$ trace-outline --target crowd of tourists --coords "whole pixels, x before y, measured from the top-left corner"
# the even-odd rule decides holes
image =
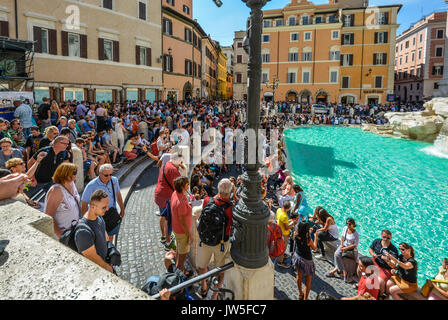
[[[206,273],[211,260],[217,268],[229,261],[233,226],[233,208],[243,195],[243,181],[244,165],[230,165],[220,161],[234,129],[246,130],[246,103],[241,101],[215,102],[156,102],[94,103],[70,101],[59,103],[45,99],[35,111],[26,101],[16,101],[15,119],[10,122],[0,118],[0,199],[12,198],[20,193],[30,205],[53,217],[55,238],[61,239],[72,231],[76,250],[108,271],[115,272],[117,251],[112,243],[120,228],[120,221],[125,217],[125,207],[118,180],[113,174],[120,163],[133,161],[140,156],[154,159],[160,169],[154,196],[160,218],[160,244],[167,252],[164,262],[168,272],[191,277],[195,271],[187,267],[186,261],[196,231],[200,240],[196,260],[197,271],[201,274]],[[388,230],[382,230],[380,238],[374,240],[369,248],[370,258],[358,255],[359,236],[354,219],[348,218],[341,232],[334,218],[326,209],[319,206],[312,210],[307,203],[305,192],[293,179],[286,167],[281,145],[276,155],[270,148],[272,129],[279,129],[280,139],[285,125],[326,124],[345,124],[384,121],[383,112],[388,111],[406,111],[422,108],[418,106],[348,106],[332,105],[333,113],[319,115],[313,113],[310,107],[278,102],[277,106],[263,103],[261,111],[261,127],[266,129],[265,143],[268,155],[276,157],[280,165],[277,171],[262,170],[262,197],[272,214],[268,226],[268,250],[277,268],[293,268],[296,273],[300,299],[308,299],[315,270],[314,259],[334,259],[334,268],[327,271],[326,277],[338,277],[358,289],[358,295],[344,299],[402,299],[401,293],[412,294],[418,290],[417,283],[418,257],[410,244],[402,242],[396,247],[392,242],[392,233]],[[176,129],[185,129],[191,137],[198,120],[203,133],[208,128],[215,128],[223,134],[223,150],[213,150],[190,170],[179,146],[183,139],[171,133]],[[427,283],[429,299],[448,300],[448,260],[445,259],[435,278]],[[79,170],[84,172],[86,184],[81,195],[77,191],[76,182]],[[81,151],[83,170],[74,164],[75,148]],[[201,295],[205,298],[210,290],[205,279],[201,285]],[[219,276],[216,288],[221,288],[225,279],[224,271]],[[169,289],[160,293],[163,299],[170,299]],[[193,225],[192,215],[200,215],[199,224]],[[335,244],[333,256],[328,254],[329,244]],[[219,291],[213,290],[212,299],[217,299]],[[39,200],[35,195],[43,191],[44,195]]]

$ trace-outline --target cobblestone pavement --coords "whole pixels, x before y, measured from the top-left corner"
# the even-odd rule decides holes
[[[154,202],[154,192],[159,169],[157,167],[148,169],[140,178],[126,205],[126,212],[117,241],[117,247],[122,255],[122,264],[117,272],[120,277],[139,288],[143,286],[147,278],[152,275],[159,275],[165,272],[163,258],[165,253],[164,248],[159,241],[160,237],[159,217],[154,214],[159,211]],[[356,295],[356,290],[350,285],[337,278],[327,279],[324,274],[333,267],[329,262],[315,259],[316,273],[312,281],[312,286],[309,299],[314,299],[318,293],[323,291],[337,298]],[[276,299],[283,300],[298,300],[298,293],[295,273],[292,269],[282,269],[275,265],[275,283],[274,294]],[[290,263],[290,257],[285,262]],[[231,175],[238,173],[231,171]]]

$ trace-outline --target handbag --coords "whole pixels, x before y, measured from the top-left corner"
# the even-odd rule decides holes
[[[431,280],[427,280],[423,286],[420,291],[421,295],[425,297],[428,297],[433,288],[432,289]]]
[[[103,217],[106,226],[106,230],[108,233],[115,229],[120,223],[121,223],[122,219],[118,212],[116,208],[112,206],[112,207],[107,210]],[[113,192],[113,204],[117,203],[116,202],[114,186],[111,179],[112,190]]]

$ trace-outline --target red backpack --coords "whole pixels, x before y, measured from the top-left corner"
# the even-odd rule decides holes
[[[268,242],[269,256],[273,258],[275,258],[281,256],[286,250],[286,248],[281,229],[279,225],[274,222],[275,223],[268,223]]]
[[[158,138],[156,141],[151,144],[151,153],[156,156],[160,155],[159,154],[159,151],[157,145]]]

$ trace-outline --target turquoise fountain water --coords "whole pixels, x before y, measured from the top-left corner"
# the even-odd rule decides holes
[[[289,160],[295,182],[300,184],[305,191],[309,205],[313,208],[320,205],[327,209],[335,218],[341,231],[347,217],[353,217],[356,221],[360,239],[359,249],[362,254],[368,255],[368,248],[373,240],[380,237],[381,230],[387,228],[393,232],[393,243],[398,247],[399,242],[407,242],[414,247],[418,264],[419,286],[423,285],[425,279],[434,277],[443,258],[448,257],[448,159],[436,157],[421,150],[432,145],[427,143],[384,137],[357,128],[335,127],[304,127],[285,130],[285,140],[288,150]]]

